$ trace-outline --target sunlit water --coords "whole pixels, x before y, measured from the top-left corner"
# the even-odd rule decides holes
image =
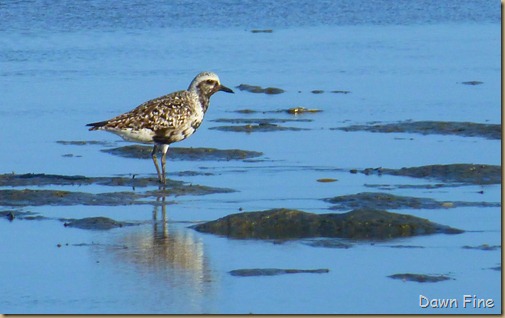
[[[233,213],[284,207],[326,214],[330,205],[320,199],[375,190],[364,185],[385,184],[430,184],[431,180],[351,174],[347,170],[374,167],[396,168],[434,164],[463,163],[500,164],[500,141],[454,136],[346,132],[330,128],[376,121],[426,120],[500,123],[500,4],[488,1],[305,1],[277,1],[271,4],[254,1],[188,1],[123,3],[95,1],[62,5],[44,1],[0,3],[0,108],[2,145],[0,172],[101,176],[140,174],[154,176],[154,168],[149,160],[125,159],[101,152],[101,145],[72,146],[55,143],[60,140],[102,140],[124,145],[116,136],[87,130],[84,124],[110,118],[152,98],[187,87],[192,78],[203,69],[217,72],[224,84],[232,88],[242,83],[283,88],[287,92],[277,95],[254,94],[236,89],[236,95],[215,94],[203,125],[195,135],[177,146],[263,151],[259,161],[172,161],[167,165],[172,173],[188,170],[213,173],[209,175],[170,178],[198,184],[235,189],[234,193],[168,198],[176,203],[166,206],[168,225],[152,224],[153,212],[161,220],[161,212],[151,205],[106,207],[76,206],[44,206],[23,208],[54,219],[104,216],[119,220],[140,221],[143,225],[101,232],[65,228],[60,221],[0,221],[0,312],[7,313],[499,313],[501,309],[500,271],[489,269],[501,265],[500,251],[463,250],[462,246],[501,245],[500,208],[465,208],[400,211],[468,231],[458,236],[439,235],[410,238],[381,243],[363,242],[349,249],[314,248],[297,241],[277,245],[270,242],[231,240],[192,231],[185,222],[212,220]],[[500,185],[451,187],[439,189],[395,189],[392,193],[445,200],[500,202]],[[208,129],[222,125],[213,119],[247,117],[312,119],[283,124],[310,130],[245,134]],[[304,274],[267,277],[233,277],[228,272],[237,268],[329,268],[329,274]],[[445,274],[455,280],[424,284],[394,280],[386,276],[398,273]],[[458,298],[459,308],[440,309],[419,307],[419,295],[431,298]],[[494,308],[463,308],[462,298],[466,294],[495,300]],[[260,113],[297,106],[320,109],[324,112],[296,116],[279,113]],[[90,186],[86,187],[47,187],[76,191],[102,192],[135,190]],[[233,111],[250,108],[261,112],[247,115]],[[338,178],[334,183],[316,183],[318,178]],[[252,29],[272,29],[273,33],[251,33]],[[425,248],[393,248],[389,245],[413,245]],[[484,82],[475,86],[460,84],[472,80]],[[331,90],[346,90],[350,94],[334,94]],[[312,94],[311,90],[325,90],[324,94]]]

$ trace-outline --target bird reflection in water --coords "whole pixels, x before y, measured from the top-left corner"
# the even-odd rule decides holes
[[[114,250],[114,254],[123,263],[132,263],[136,265],[136,270],[143,276],[152,276],[154,281],[162,283],[164,287],[184,288],[194,296],[207,294],[206,290],[212,281],[211,272],[205,256],[203,242],[197,237],[196,233],[185,226],[179,226],[168,221],[166,209],[170,202],[166,202],[166,192],[161,189],[155,193],[157,198],[153,208],[152,217],[153,228],[144,226],[124,228],[122,232],[117,238],[117,243],[128,248]]]

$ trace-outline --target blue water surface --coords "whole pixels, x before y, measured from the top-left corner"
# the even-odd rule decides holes
[[[333,129],[354,124],[411,120],[461,121],[500,124],[500,3],[496,1],[346,1],[85,1],[61,2],[36,0],[0,2],[0,108],[2,147],[0,154],[0,173],[35,173],[94,176],[155,176],[150,160],[126,159],[102,152],[103,145],[64,145],[56,141],[102,141],[118,147],[128,144],[105,132],[88,132],[85,124],[110,118],[155,97],[186,88],[196,74],[207,69],[218,73],[223,84],[235,89],[235,94],[216,94],[198,132],[176,146],[263,151],[259,161],[169,161],[169,178],[202,185],[230,188],[237,192],[199,196],[168,197],[165,223],[156,204],[128,206],[42,206],[22,208],[53,220],[28,221],[0,219],[0,313],[215,313],[265,313],[496,314],[501,310],[501,249],[488,251],[461,248],[465,246],[501,245],[501,209],[497,207],[391,211],[410,214],[467,231],[463,234],[414,237],[386,242],[358,242],[350,249],[314,248],[299,241],[277,242],[233,240],[193,231],[188,225],[244,211],[290,208],[317,213],[333,212],[323,198],[369,191],[382,191],[375,186],[386,184],[394,188],[387,193],[432,198],[442,201],[500,202],[501,185],[447,187],[438,189],[401,187],[405,185],[430,185],[437,181],[402,177],[350,174],[348,170],[374,167],[397,168],[450,163],[501,164],[501,141],[472,137],[394,133],[347,132]],[[209,129],[221,125],[216,118],[259,118],[301,119],[284,125],[309,130],[243,134]],[[65,228],[59,218],[78,218],[103,215],[117,220],[142,222],[139,226],[100,231]],[[305,274],[264,277],[233,277],[227,272],[243,268],[269,268],[330,269],[328,274]],[[389,279],[388,275],[410,273],[450,276],[452,280],[435,283],[420,283]],[[458,299],[459,308],[424,308],[419,305],[420,294],[433,299]],[[51,186],[43,188],[85,192],[138,191],[128,187],[116,188],[93,185],[78,187]],[[285,93],[277,95],[255,94],[234,88],[240,84],[283,88]],[[494,300],[493,308],[462,307],[464,294]],[[299,106],[323,111],[295,116],[274,111]],[[212,175],[177,176],[182,171],[208,172]],[[337,182],[319,183],[319,178],[336,178]],[[259,111],[253,114],[236,113],[244,108]],[[417,246],[421,248],[394,248],[390,245]],[[464,85],[467,81],[480,81],[481,85]]]

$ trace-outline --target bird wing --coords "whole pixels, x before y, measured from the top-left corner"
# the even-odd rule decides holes
[[[149,129],[155,131],[166,129],[175,129],[185,125],[193,112],[190,102],[192,99],[191,93],[187,91],[179,91],[150,100],[140,105],[129,112],[125,113],[106,121],[90,124],[93,128],[112,129],[134,129],[132,130]]]

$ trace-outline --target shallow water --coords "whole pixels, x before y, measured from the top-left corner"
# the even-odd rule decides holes
[[[36,173],[95,176],[155,176],[151,160],[128,159],[104,153],[105,145],[64,145],[56,141],[99,140],[117,147],[128,144],[104,132],[88,132],[84,124],[110,118],[154,97],[187,87],[194,75],[203,70],[214,70],[229,88],[244,84],[283,88],[287,92],[275,95],[255,94],[235,89],[235,95],[216,94],[199,132],[176,146],[261,151],[264,156],[247,161],[195,161],[175,160],[168,163],[169,178],[202,185],[235,189],[232,193],[167,198],[166,224],[154,204],[125,206],[25,206],[21,210],[39,213],[51,220],[0,220],[1,255],[0,288],[0,313],[497,313],[501,312],[501,271],[489,269],[501,265],[500,251],[468,250],[462,246],[501,245],[500,208],[407,209],[393,212],[407,213],[467,231],[463,234],[423,236],[383,242],[358,242],[348,249],[315,248],[298,241],[275,244],[271,242],[234,240],[196,232],[187,227],[195,222],[214,219],[242,211],[253,211],[284,207],[327,214],[331,205],[324,198],[375,190],[370,185],[430,185],[437,181],[403,177],[351,174],[348,170],[374,167],[395,168],[456,163],[501,164],[500,141],[486,138],[398,133],[344,132],[333,128],[376,121],[393,122],[406,120],[467,121],[481,123],[500,123],[500,5],[486,1],[374,2],[340,1],[260,3],[219,1],[200,9],[200,2],[140,3],[129,6],[99,1],[64,6],[41,1],[0,4],[0,39],[0,106],[2,145],[0,173]],[[500,202],[500,185],[471,185],[433,189],[397,188],[383,192],[449,201]],[[244,133],[208,129],[224,124],[213,120],[226,118],[312,119],[278,124],[309,130]],[[120,221],[138,221],[143,224],[100,232],[68,228],[57,218],[82,218],[101,215]],[[227,272],[245,268],[330,269],[329,273],[235,278]],[[434,283],[405,282],[386,277],[398,273],[449,275],[453,280]],[[432,298],[458,298],[459,308],[420,308],[419,294]],[[49,186],[43,188],[98,193],[139,189],[93,185],[77,187]],[[494,308],[463,308],[462,297],[466,294],[495,299]],[[319,109],[323,112],[297,115],[267,112],[299,106]],[[180,171],[208,172],[212,175],[176,176]],[[390,245],[412,245],[424,248],[391,248]],[[272,29],[272,33],[251,33],[253,29]],[[319,178],[335,178],[337,182],[319,183]],[[235,112],[243,109],[257,110],[253,115]],[[463,85],[467,81],[482,81],[482,85]],[[346,90],[350,94],[334,94],[331,90]],[[323,94],[312,94],[311,90],[324,90]]]

